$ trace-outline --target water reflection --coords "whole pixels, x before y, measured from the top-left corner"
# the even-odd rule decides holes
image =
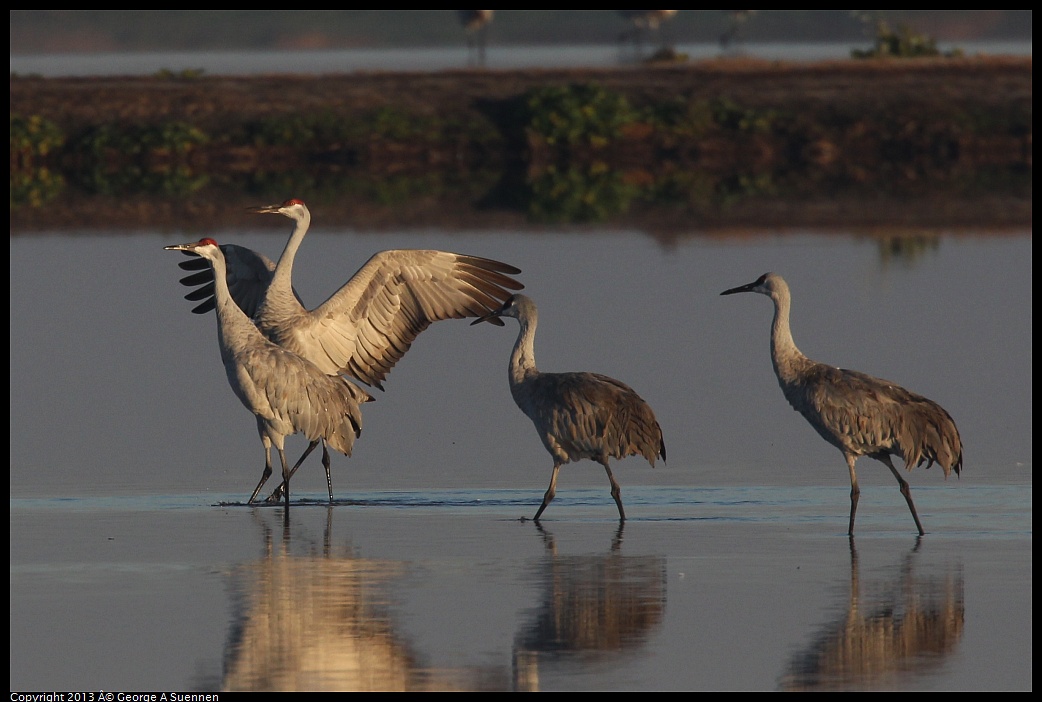
[[[521,627],[514,644],[514,682],[516,691],[539,691],[540,668],[587,664],[594,660],[617,658],[619,654],[642,645],[662,621],[666,602],[666,563],[664,557],[655,555],[625,556],[620,553],[624,525],[620,524],[612,539],[607,555],[560,556],[554,536],[536,523],[546,549],[545,559],[541,565],[542,601]]]
[[[877,239],[881,264],[902,263],[908,265],[912,265],[930,253],[936,252],[940,245],[941,237],[936,233],[904,233],[897,231],[881,234]]]
[[[212,232],[245,227],[243,211],[259,202],[277,202],[292,196],[305,198],[320,229],[384,231],[432,227],[455,231],[515,231],[538,234],[553,226],[614,231],[643,230],[669,249],[692,237],[738,238],[761,230],[851,232],[878,240],[895,255],[906,254],[909,247],[926,249],[942,232],[1020,232],[1032,225],[1031,169],[1006,177],[976,177],[972,188],[946,178],[931,178],[929,190],[909,197],[903,182],[870,183],[842,188],[830,182],[778,183],[769,175],[747,176],[672,168],[660,173],[638,168],[625,170],[598,165],[593,167],[547,165],[525,171],[486,169],[460,173],[367,173],[356,170],[313,173],[252,173],[248,182],[202,173],[187,188],[164,181],[148,192],[140,172],[129,175],[137,189],[111,185],[101,189],[71,185],[47,170],[12,172],[10,227],[12,236],[60,232],[79,234],[152,230]],[[734,161],[748,160],[736,153]]]
[[[850,604],[843,616],[826,626],[810,645],[794,656],[779,685],[780,689],[817,691],[896,687],[906,687],[911,679],[940,668],[962,640],[965,613],[962,565],[952,565],[927,574],[917,573],[917,554],[921,545],[921,537],[897,566],[898,574],[881,582],[861,583],[857,550],[851,536]]]
[[[232,577],[234,612],[225,651],[222,690],[341,691],[408,691],[504,689],[505,671],[429,669],[422,665],[419,655],[399,633],[390,612],[389,583],[402,574],[405,566],[397,562],[359,558],[332,545],[331,529],[332,508],[328,509],[322,546],[293,538],[288,514],[278,510],[253,510],[264,536],[265,554],[261,559],[235,567]],[[277,536],[270,520],[281,522],[281,534]],[[305,551],[298,556],[290,551]]]

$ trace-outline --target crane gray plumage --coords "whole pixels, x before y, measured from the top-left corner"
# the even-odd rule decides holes
[[[164,248],[194,253],[209,261],[214,271],[214,302],[217,314],[219,345],[229,384],[244,406],[256,416],[258,431],[265,450],[265,466],[262,476],[249,501],[253,501],[272,472],[270,450],[273,445],[278,451],[282,467],[284,496],[288,507],[290,478],[320,441],[349,457],[361,429],[360,404],[372,399],[367,393],[341,377],[328,375],[306,359],[273,343],[264,336],[233,299],[229,288],[225,256],[214,240],[208,239]],[[284,449],[284,438],[297,433],[303,433],[311,443],[291,470],[288,466]],[[329,474],[328,459],[324,459],[328,479]]]
[[[437,250],[403,249],[382,251],[373,255],[345,284],[317,308],[307,310],[292,287],[292,266],[312,218],[304,202],[293,198],[281,204],[252,208],[252,212],[282,214],[297,223],[267,281],[262,269],[264,257],[251,251],[252,256],[239,255],[250,268],[231,270],[230,286],[236,284],[236,302],[245,307],[245,296],[260,297],[252,316],[261,333],[277,344],[313,362],[327,374],[346,374],[370,386],[383,389],[382,381],[420,333],[435,321],[484,316],[525,286],[510,276],[522,272],[515,267],[490,259]],[[210,283],[199,275],[181,280],[186,286]],[[204,287],[190,294],[193,300],[202,299]]]
[[[241,246],[221,245],[227,264],[226,280],[232,298],[270,341],[309,361],[329,376],[344,374],[383,391],[382,381],[422,331],[435,321],[481,316],[500,306],[512,293],[525,287],[511,276],[521,270],[499,261],[438,250],[403,249],[382,251],[373,255],[352,278],[322,304],[311,311],[304,307],[291,282],[294,259],[311,222],[310,211],[300,199],[290,199],[280,204],[251,208],[251,212],[282,214],[296,223],[277,265],[263,255]],[[201,262],[208,268],[181,279],[182,285],[201,286],[184,296],[191,301],[202,301],[192,312],[203,313],[213,309],[214,272],[205,261],[187,261],[178,264],[186,270],[198,270]],[[323,444],[323,462],[327,467],[330,459]],[[331,480],[327,470],[327,486],[332,503]],[[271,498],[278,498],[278,487]]]
[[[494,17],[494,10],[457,10],[457,16],[467,38],[469,54],[469,60],[473,63],[483,66],[485,62],[488,29]]]
[[[801,413],[823,438],[842,452],[848,465],[851,484],[851,503],[848,533],[853,536],[855,515],[860,491],[855,470],[855,461],[865,455],[885,464],[896,478],[920,534],[924,534],[907,482],[893,464],[891,456],[900,456],[908,470],[925,462],[927,469],[937,462],[947,478],[953,470],[957,476],[962,471],[963,455],[961,437],[951,416],[937,403],[888,381],[855,371],[833,367],[807,358],[794,344],[789,323],[791,293],[783,277],[769,272],[752,283],[724,291],[721,296],[748,291],[771,297],[775,307],[771,336],[771,353],[774,369],[785,397],[794,409]]]
[[[273,276],[276,264],[265,256],[246,247],[230,244],[218,244],[225,258],[226,280],[231,297],[247,316],[252,318],[262,301]],[[183,285],[198,287],[185,295],[185,300],[202,302],[191,310],[196,314],[204,314],[216,308],[214,273],[210,262],[193,251],[181,250],[190,259],[177,264],[184,270],[199,271],[180,280]],[[323,441],[322,461],[326,474],[329,501],[333,502],[329,453]],[[267,498],[270,503],[281,499],[282,485]],[[314,448],[313,443],[305,452],[294,468],[293,473]],[[249,502],[256,498],[256,491],[250,498]],[[294,296],[299,297],[294,289]]]
[[[609,466],[609,458],[621,459],[630,456],[642,456],[654,467],[657,456],[666,459],[666,450],[661,429],[651,408],[632,388],[614,378],[589,372],[543,373],[536,368],[534,342],[538,316],[536,304],[525,295],[515,294],[499,309],[487,316],[475,320],[472,324],[504,316],[517,318],[521,328],[510,358],[509,381],[512,396],[518,406],[531,420],[554,463],[551,481],[534,519],[538,519],[554,496],[560,466],[586,458],[600,463],[606,471],[621,520],[626,520],[620,488]]]

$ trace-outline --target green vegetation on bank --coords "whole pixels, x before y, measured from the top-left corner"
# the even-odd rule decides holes
[[[942,53],[934,37],[916,30],[909,25],[902,23],[893,29],[888,21],[871,13],[879,11],[852,11],[862,18],[862,21],[871,26],[874,37],[873,47],[867,50],[853,49],[850,56],[857,59],[876,58],[914,58],[943,56],[952,57],[959,57],[963,55],[961,48]]]
[[[674,96],[638,104],[627,95],[591,82],[538,87],[493,108],[445,114],[387,106],[347,116],[331,109],[248,119],[209,129],[182,119],[143,124],[112,121],[67,131],[38,115],[10,115],[11,206],[41,207],[70,189],[90,195],[148,194],[183,197],[218,184],[256,192],[322,192],[334,199],[346,192],[383,208],[414,199],[457,193],[476,198],[484,189],[523,209],[533,220],[549,222],[600,222],[642,206],[674,206],[680,208],[735,207],[747,198],[789,197],[812,188],[895,190],[926,181],[946,181],[979,188],[1030,185],[1031,104],[1021,100],[997,109],[972,103],[926,100],[907,113],[885,100],[867,100],[846,104],[754,106],[730,97],[699,99]],[[970,157],[977,150],[987,155],[985,168]]]

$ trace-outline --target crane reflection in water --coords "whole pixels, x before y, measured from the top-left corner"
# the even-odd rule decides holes
[[[575,666],[587,667],[595,662],[610,663],[626,657],[632,651],[640,648],[663,621],[666,603],[666,558],[658,555],[625,556],[621,553],[622,535],[625,522],[619,522],[607,554],[565,555],[559,553],[556,538],[536,522],[536,527],[545,544],[545,557],[539,569],[542,601],[532,612],[515,637],[513,668],[515,691],[538,691],[540,687],[540,672]]]
[[[332,507],[327,507],[327,524],[321,545],[292,538],[288,516],[283,523],[281,536],[266,519],[281,515],[281,511],[253,511],[264,533],[265,551],[261,558],[237,566],[231,576],[234,612],[225,650],[222,681],[214,687],[231,691],[434,691],[503,690],[509,684],[506,669],[455,669],[426,667],[421,653],[401,634],[392,614],[391,584],[406,570],[400,562],[355,557],[349,550],[333,546],[331,534]]]
[[[823,626],[810,643],[793,655],[779,683],[779,690],[828,691],[909,687],[916,678],[942,668],[962,640],[965,622],[964,581],[961,564],[923,565],[924,554],[919,553],[922,539],[892,567],[874,570],[870,578],[861,578],[857,548],[851,536],[849,601],[839,616]]]

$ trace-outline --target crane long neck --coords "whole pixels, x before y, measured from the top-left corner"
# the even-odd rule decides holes
[[[520,328],[519,333],[510,357],[509,376],[511,386],[515,386],[522,382],[525,378],[538,373],[535,358],[534,343],[538,317],[534,310],[530,310],[529,313],[518,317]]]
[[[222,254],[218,253],[211,261],[214,273],[216,309],[218,328],[222,357],[226,357],[232,352],[232,348],[242,343],[253,334],[259,334],[253,324],[239,306],[234,302],[228,286],[226,274],[226,263]]]
[[[790,383],[795,381],[801,368],[805,366],[808,360],[795,344],[792,335],[790,325],[790,298],[788,294],[775,292],[771,296],[775,306],[771,335],[771,354],[775,372],[780,382],[784,384]]]
[[[309,227],[310,215],[305,212],[296,222],[296,226],[288,240],[277,264],[266,296],[273,301],[282,304],[294,304],[296,299],[293,293],[292,278],[292,269],[297,252]]]
[[[218,317],[222,320],[229,315],[231,306],[239,309],[237,305],[232,302],[232,298],[227,281],[226,264],[223,255],[219,255],[209,260],[214,271],[215,294],[215,298]]]

